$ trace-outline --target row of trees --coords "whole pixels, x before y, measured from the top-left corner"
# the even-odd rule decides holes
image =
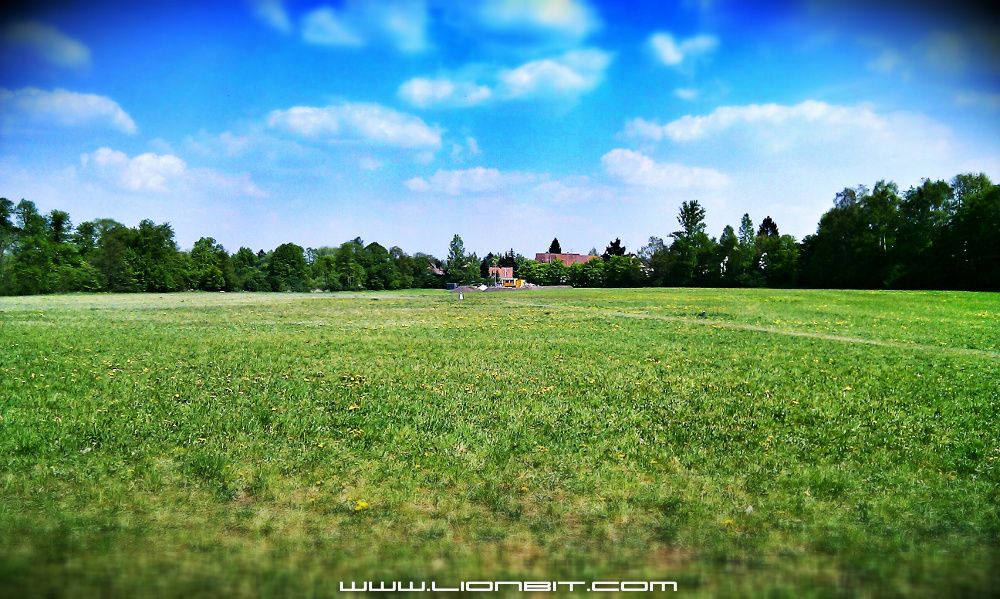
[[[195,289],[211,291],[278,291],[390,289],[443,286],[447,282],[470,284],[487,281],[489,265],[512,266],[516,276],[543,285],[568,284],[584,287],[693,286],[872,288],[915,288],[1000,290],[1000,189],[983,174],[961,174],[950,182],[926,180],[902,193],[894,183],[879,180],[874,187],[847,188],[835,195],[833,207],[821,217],[817,232],[800,241],[782,233],[769,215],[757,227],[745,213],[737,230],[727,225],[717,239],[706,234],[705,209],[696,201],[682,203],[677,220],[680,228],[665,239],[654,237],[632,254],[615,238],[598,258],[584,264],[540,263],[510,251],[479,256],[467,253],[460,235],[453,236],[445,262],[421,252],[411,256],[398,247],[389,248],[357,238],[335,247],[308,248],[286,242],[268,253],[242,247],[232,255],[212,238],[200,238],[188,253],[178,248],[171,225],[144,220],[133,228],[105,218],[72,225],[69,214],[58,209],[42,215],[31,201],[0,198],[0,294],[32,294],[73,291],[162,292]],[[561,253],[559,241],[554,239],[549,253]]]
[[[433,271],[440,263],[435,257],[423,254],[408,255],[396,246],[388,250],[375,242],[365,245],[359,237],[334,248],[326,247],[305,249],[293,243],[282,244],[269,253],[242,247],[232,255],[212,238],[200,238],[189,252],[179,251],[171,225],[144,220],[133,228],[109,219],[90,220],[73,227],[68,214],[57,209],[42,215],[31,201],[21,200],[17,205],[0,197],[0,294],[32,294],[73,291],[166,292],[193,289],[209,291],[281,291],[389,289],[441,286],[441,280]]]
[[[746,213],[736,230],[727,225],[717,239],[706,234],[705,210],[697,201],[683,202],[677,218],[679,229],[668,236],[669,242],[654,236],[635,253],[628,253],[617,238],[609,244],[599,260],[568,266],[556,261],[543,264],[521,258],[514,261],[515,274],[533,283],[549,285],[560,284],[588,287],[659,286],[802,287],[1000,290],[1000,187],[983,174],[961,174],[950,182],[926,180],[902,193],[893,182],[879,181],[870,189],[866,187],[847,188],[835,195],[833,207],[821,217],[817,232],[798,242],[793,236],[780,234],[777,223],[768,215],[757,227]],[[549,253],[560,253],[559,240],[553,239]]]

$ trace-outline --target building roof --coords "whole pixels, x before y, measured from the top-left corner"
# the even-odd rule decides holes
[[[594,259],[598,259],[600,256],[595,256],[571,253],[544,253],[535,253],[535,261],[547,263],[557,259],[567,266],[578,263],[582,264]]]

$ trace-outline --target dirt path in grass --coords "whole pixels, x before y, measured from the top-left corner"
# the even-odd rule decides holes
[[[942,353],[965,356],[974,356],[1000,361],[1000,352],[970,348],[932,345],[899,341],[874,339],[780,328],[771,326],[713,320],[709,318],[698,318],[642,313],[634,313],[587,307],[505,300],[509,304],[560,310],[569,310],[616,317],[662,321],[729,329],[782,335],[794,337],[818,339],[837,342],[922,351],[932,353]]]

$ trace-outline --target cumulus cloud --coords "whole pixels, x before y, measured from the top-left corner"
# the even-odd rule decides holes
[[[181,158],[171,154],[144,153],[131,158],[123,152],[103,146],[93,152],[81,155],[80,160],[81,172],[86,176],[91,176],[121,190],[131,192],[161,194],[167,192],[195,188],[203,191],[207,189],[247,196],[260,196],[264,193],[255,185],[248,175],[233,176],[210,169],[192,169]]]
[[[292,32],[292,23],[287,11],[282,0],[250,0],[251,7],[256,18],[272,28],[282,33],[286,34]]]
[[[573,99],[596,88],[603,80],[605,71],[612,61],[612,55],[599,49],[589,48],[570,51],[548,58],[531,61],[510,69],[502,69],[496,72],[493,87],[472,81],[444,77],[430,78],[419,77],[408,80],[400,86],[398,93],[401,98],[412,105],[422,108],[441,107],[458,108],[475,106],[491,101],[505,101],[530,98],[551,99]]]
[[[454,196],[466,194],[479,194],[507,190],[514,186],[520,185],[538,179],[538,175],[532,173],[512,172],[502,172],[494,168],[475,167],[467,169],[455,170],[439,170],[429,178],[417,177],[408,180],[403,184],[412,191],[424,193],[428,192],[445,194]]]
[[[515,30],[522,31],[526,29],[562,35],[575,39],[583,38],[601,27],[601,22],[593,9],[587,2],[580,0],[486,0],[479,5],[478,16],[481,24],[488,28],[500,30]]]
[[[441,145],[441,130],[436,126],[429,126],[419,117],[391,109],[378,104],[345,102],[324,107],[297,106],[284,110],[276,110],[270,113],[268,123],[269,127],[309,139],[332,141],[359,141],[377,145],[413,149],[438,149]]]
[[[498,76],[500,92],[507,98],[519,98],[543,96],[553,96],[574,97],[592,90],[603,81],[604,72],[612,60],[612,55],[600,50],[591,48],[570,51],[556,57],[532,61],[511,69],[501,71]]]
[[[146,153],[130,158],[123,152],[103,147],[93,152],[81,156],[81,166],[86,170],[92,170],[101,174],[123,188],[134,191],[149,191],[160,192],[167,191],[169,183],[179,180],[187,171],[187,164],[176,156],[168,154],[164,155]]]
[[[704,116],[687,115],[663,125],[640,118],[627,121],[625,133],[629,137],[659,141],[665,139],[676,142],[686,142],[713,136],[736,127],[763,125],[774,131],[773,126],[797,126],[804,131],[833,133],[851,128],[860,128],[875,131],[887,129],[890,125],[887,119],[870,107],[837,105],[812,100],[808,100],[794,105],[785,105],[772,103],[720,107]]]
[[[16,50],[27,52],[58,67],[78,68],[87,67],[90,63],[90,52],[87,46],[75,39],[68,36],[52,26],[36,21],[21,21],[8,24],[0,33],[0,37],[6,45]]]
[[[426,4],[420,0],[399,0],[387,2],[372,2],[361,0],[349,0],[342,8],[325,6],[314,9],[302,18],[302,36],[306,42],[319,45],[356,47],[363,46],[372,41],[383,41],[395,46],[400,52],[411,53],[422,52],[428,48],[426,30],[429,19]]]
[[[470,82],[453,80],[445,77],[440,77],[432,79],[419,77],[408,80],[401,85],[398,91],[399,96],[411,105],[423,108],[438,106],[455,107],[463,107],[474,106],[488,100],[492,95],[492,91],[489,87]]]
[[[618,148],[610,151],[602,156],[601,162],[606,172],[615,179],[632,186],[665,189],[717,189],[727,186],[729,181],[727,176],[713,169],[688,166],[676,163],[663,163],[655,161],[641,152]]]
[[[32,87],[15,90],[0,88],[0,116],[3,120],[5,127],[14,124],[30,124],[34,126],[43,126],[52,124],[65,127],[101,127],[114,129],[129,134],[135,134],[138,129],[134,121],[116,102],[105,96],[75,92],[59,89],[48,91]]]
[[[650,36],[648,44],[654,55],[662,64],[673,67],[677,67],[685,63],[689,63],[700,57],[706,56],[715,50],[718,46],[718,39],[713,35],[702,34],[681,40],[677,39],[669,32],[657,32]]]

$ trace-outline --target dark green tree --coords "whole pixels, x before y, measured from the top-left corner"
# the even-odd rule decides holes
[[[696,200],[682,202],[677,219],[681,229],[671,234],[674,240],[670,247],[670,256],[667,266],[667,284],[684,286],[691,285],[712,285],[718,281],[718,271],[716,242],[705,233],[706,226],[705,219],[706,212]]]
[[[738,256],[739,240],[732,226],[727,225],[720,236],[717,248],[716,263],[719,263],[720,275],[720,283],[726,286],[738,286],[739,282],[737,277],[738,273]]]
[[[339,245],[334,254],[340,281],[343,289],[352,291],[363,290],[368,281],[367,274],[364,264],[368,260],[364,253],[363,241],[359,237]]]
[[[395,263],[389,252],[384,246],[373,242],[364,248],[364,254],[366,258],[366,269],[367,281],[366,288],[373,290],[396,289],[401,287],[400,276]]]
[[[948,264],[948,288],[1000,291],[1000,190],[1000,186],[993,185],[985,174],[964,174],[955,178],[952,185],[955,192],[953,200],[953,215],[943,231],[941,245]]]
[[[300,292],[309,291],[310,283],[307,272],[307,266],[303,248],[293,243],[285,243],[277,247],[272,253],[268,262],[267,279],[272,291],[296,291]]]
[[[562,285],[567,283],[569,275],[568,268],[561,260],[552,260],[549,262],[541,265],[540,272],[540,283],[543,285]]]
[[[626,256],[626,248],[621,243],[620,238],[616,238],[608,244],[601,258],[606,261],[610,259],[613,256]]]
[[[190,254],[193,268],[192,279],[197,289],[209,291],[232,291],[239,288],[237,282],[238,278],[230,256],[222,245],[216,242],[214,238],[202,237],[194,245]]]
[[[947,260],[941,247],[942,237],[951,215],[949,211],[953,208],[953,191],[948,182],[924,180],[920,186],[911,188],[905,192],[899,206],[899,227],[887,281],[888,286],[896,288],[929,288],[945,286],[947,279]]]
[[[14,293],[12,287],[8,279],[8,273],[9,255],[13,253],[14,245],[17,233],[17,229],[13,219],[14,211],[14,204],[6,198],[0,198],[0,294]]]
[[[237,289],[248,291],[264,291],[270,288],[266,275],[262,267],[261,258],[249,248],[243,246],[233,255],[232,260],[235,277],[235,285]]]
[[[643,267],[642,263],[636,256],[628,255],[611,255],[603,266],[603,279],[605,287],[634,287],[642,285],[644,281]]]
[[[770,216],[766,216],[762,222],[757,232],[757,237],[778,237],[779,233],[777,225]]]
[[[448,257],[444,268],[447,282],[462,284],[474,284],[480,280],[479,272],[480,262],[475,253],[466,256],[464,242],[459,235],[455,234],[449,246]]]

